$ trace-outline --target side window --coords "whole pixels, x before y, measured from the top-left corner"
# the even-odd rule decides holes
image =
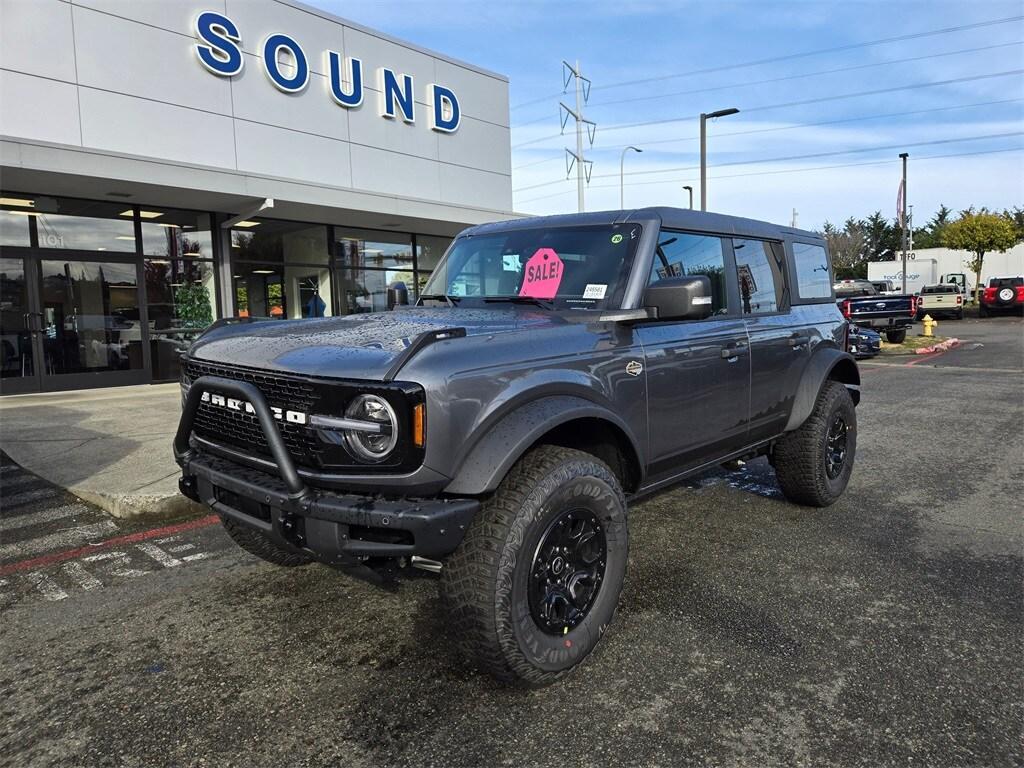
[[[784,256],[781,244],[773,242],[750,239],[734,239],[733,244],[737,269],[742,311],[743,314],[764,314],[782,311],[788,308],[783,269]]]
[[[797,283],[797,296],[802,299],[831,298],[832,292],[827,254],[823,246],[800,243],[792,243]]]
[[[697,275],[706,275],[710,278],[712,301],[712,314],[724,314],[728,312],[723,248],[721,239],[717,237],[662,230],[659,236],[659,242],[650,277],[649,284],[668,278]]]

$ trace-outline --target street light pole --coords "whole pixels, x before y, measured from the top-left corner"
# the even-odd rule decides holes
[[[707,211],[707,180],[706,176],[707,172],[706,149],[706,123],[708,119],[714,119],[738,113],[740,110],[736,108],[731,108],[709,113],[701,113],[700,118],[700,155],[701,211]]]
[[[683,186],[684,190],[688,191],[689,195],[689,209],[692,210],[693,208],[693,190],[692,186]]]
[[[902,159],[902,188],[901,210],[902,270],[902,293],[905,295],[907,291],[907,280],[906,273],[907,269],[908,247],[908,239],[906,226],[907,222],[907,162],[909,155],[908,153],[902,153],[898,156]]]
[[[641,154],[643,150],[637,147],[631,145],[624,148],[620,156],[620,209],[624,209],[624,158],[627,152],[631,150]]]

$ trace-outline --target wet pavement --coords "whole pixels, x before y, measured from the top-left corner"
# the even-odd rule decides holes
[[[3,514],[0,520],[0,766],[274,766],[939,765],[1020,765],[1024,710],[1024,587],[1021,471],[1024,461],[1024,324],[1014,318],[949,323],[941,332],[965,339],[964,346],[941,357],[864,363],[857,467],[846,496],[826,511],[796,507],[782,500],[770,468],[762,459],[730,474],[719,470],[632,508],[630,567],[618,617],[596,653],[568,680],[537,692],[505,688],[471,671],[454,655],[431,575],[415,573],[396,593],[382,592],[321,566],[277,570],[239,551],[209,517],[152,529],[115,521],[5,463],[0,472]]]

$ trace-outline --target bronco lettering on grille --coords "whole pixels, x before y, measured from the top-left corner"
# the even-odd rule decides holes
[[[242,400],[204,391],[201,398],[204,403],[231,411],[255,415],[255,408],[247,401]],[[308,415],[304,412],[283,409],[279,407],[269,406],[275,418],[293,424],[304,425],[308,424]]]

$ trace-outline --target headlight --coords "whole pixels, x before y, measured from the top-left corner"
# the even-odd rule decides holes
[[[381,428],[380,432],[373,432],[349,429],[345,431],[345,440],[350,450],[357,456],[365,460],[374,462],[383,460],[394,450],[398,439],[398,422],[394,409],[385,399],[372,394],[363,394],[355,398],[346,410],[345,416],[350,419],[379,424]]]

